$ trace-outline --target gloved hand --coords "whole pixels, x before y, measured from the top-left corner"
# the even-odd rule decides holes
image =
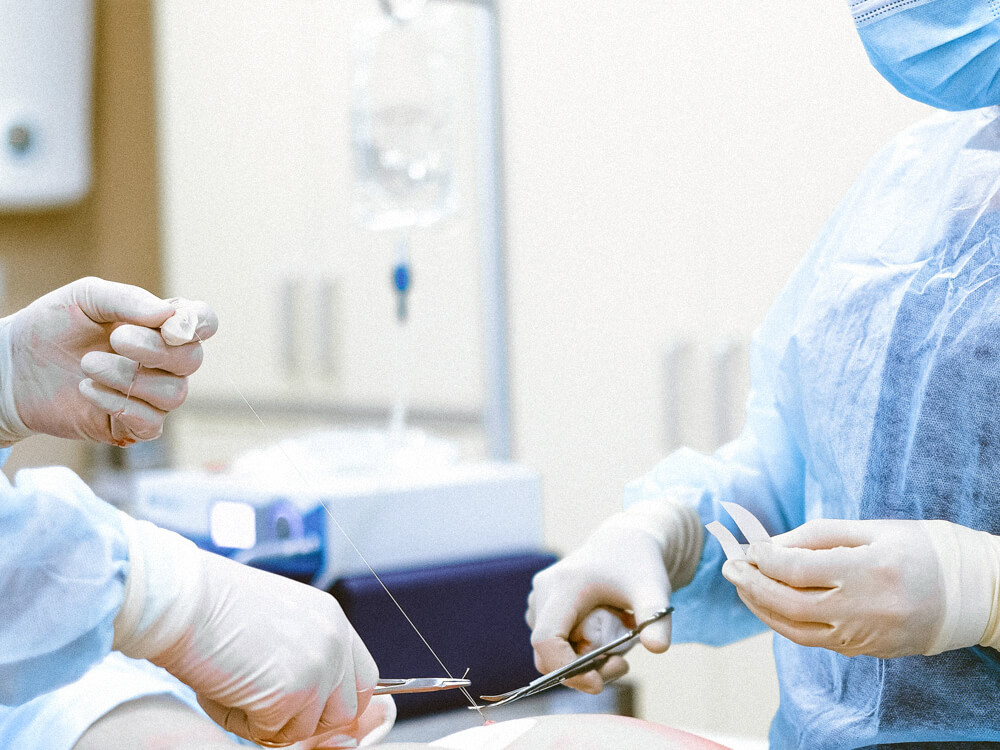
[[[730,561],[723,566],[723,575],[738,588],[739,596],[766,625],[800,645],[822,647],[850,656],[865,655],[887,658],[917,654],[930,655],[973,645],[1000,646],[1000,538],[945,521],[903,520],[854,521],[821,519],[809,522],[768,542],[750,544],[747,554],[748,562]]]
[[[364,711],[353,724],[340,728],[326,735],[320,735],[293,745],[294,750],[340,750],[344,748],[367,747],[375,746],[382,742],[393,727],[397,715],[396,707],[391,695],[381,695],[373,697]]]
[[[251,741],[285,745],[332,735],[341,747],[373,729],[374,718],[384,723],[387,709],[381,700],[372,714],[365,714],[379,675],[375,663],[333,597],[317,589],[200,550],[177,534],[122,516],[129,546],[129,570],[123,604],[114,623],[114,648],[131,657],[146,659],[164,668],[195,691],[202,707],[220,726]]]
[[[179,299],[163,300],[141,288],[90,277],[81,279],[43,296],[25,308],[0,321],[0,370],[5,376],[0,395],[0,443],[9,444],[35,433],[124,445],[159,437],[166,413],[180,405],[186,397],[186,377],[195,371],[202,361],[201,341],[211,337],[218,326],[215,314],[203,303]]]
[[[607,626],[606,609],[616,610],[629,628],[667,606],[672,589],[688,584],[693,577],[701,551],[702,526],[694,509],[668,500],[642,502],[604,522],[579,549],[534,577],[525,618],[532,631],[531,642],[535,652],[535,667],[543,673],[562,667],[580,655],[612,640],[622,630]],[[589,693],[599,693],[606,683],[627,673],[628,664],[621,655],[610,657],[602,667],[566,681],[567,686]],[[644,647],[655,653],[665,652],[670,642],[670,616],[646,627],[639,637]]]

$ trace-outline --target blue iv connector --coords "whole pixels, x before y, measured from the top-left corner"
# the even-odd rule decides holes
[[[406,322],[408,313],[407,304],[407,294],[411,285],[411,274],[409,264],[405,262],[401,262],[394,267],[392,274],[392,282],[397,294],[397,318],[400,323]]]

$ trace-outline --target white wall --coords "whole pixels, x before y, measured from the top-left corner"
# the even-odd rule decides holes
[[[545,476],[547,537],[555,550],[568,551],[620,504],[622,484],[650,468],[664,451],[663,354],[678,337],[699,342],[682,397],[699,416],[712,389],[706,354],[723,337],[745,342],[830,211],[877,146],[925,110],[895,93],[868,65],[844,3],[803,3],[799,0],[599,3],[558,0],[503,0],[501,6],[511,351],[516,457]],[[349,221],[334,185],[345,185],[351,176],[314,148],[346,136],[343,100],[347,51],[334,43],[360,7],[314,1],[217,3],[165,0],[159,5],[161,84],[164,126],[166,247],[204,260],[194,276],[177,254],[167,267],[198,281],[185,294],[203,294],[238,316],[225,295],[236,283],[218,269],[263,266],[281,276],[295,258],[319,265],[318,245],[341,252],[333,272],[361,268],[358,284],[381,284],[388,260]],[[766,635],[730,648],[677,647],[664,657],[636,658],[643,716],[678,727],[763,736],[777,700]],[[478,332],[471,329],[468,267],[460,287],[438,286],[420,300],[449,339],[439,350],[444,358],[479,355]],[[354,300],[342,321],[343,333],[370,366],[378,361],[361,344],[383,337],[388,291],[373,285]],[[377,371],[367,375],[355,366],[349,398],[384,398],[387,390]],[[323,129],[302,141],[274,141],[297,127],[279,113],[299,113]],[[446,385],[429,401],[474,403],[477,390]],[[228,352],[248,369],[267,352],[248,339]],[[691,424],[688,431],[703,448],[712,442],[704,424]],[[261,381],[257,390],[295,391],[286,383]],[[425,386],[443,375],[430,367],[422,375]],[[265,231],[249,231],[246,219],[262,222]],[[460,372],[475,374],[478,363],[463,362]]]

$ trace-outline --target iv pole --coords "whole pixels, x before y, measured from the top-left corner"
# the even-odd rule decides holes
[[[452,2],[478,6],[482,11],[482,21],[476,25],[476,48],[485,52],[476,56],[478,88],[476,93],[478,113],[476,174],[479,202],[481,261],[483,277],[483,297],[482,320],[484,332],[485,397],[481,421],[487,438],[487,453],[492,460],[509,461],[512,454],[506,290],[504,240],[502,158],[502,113],[500,79],[500,59],[497,0],[379,0],[384,10],[403,19],[419,12],[427,2]]]
[[[495,460],[509,460],[512,453],[508,345],[503,208],[502,136],[501,132],[502,118],[497,0],[485,0],[477,4],[484,8],[485,21],[481,33],[482,49],[487,50],[481,59],[479,102],[484,126],[480,126],[479,161],[478,177],[481,200],[481,226],[483,285],[483,310],[486,388],[483,419],[489,454]]]

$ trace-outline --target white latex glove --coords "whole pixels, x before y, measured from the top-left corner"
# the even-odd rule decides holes
[[[333,597],[317,589],[200,550],[177,534],[122,516],[129,544],[129,570],[123,604],[114,624],[114,648],[131,657],[145,659],[164,668],[193,689],[206,713],[225,729],[250,740],[279,746],[326,736],[343,735],[333,747],[348,747],[385,721],[385,715],[364,715],[379,675],[375,663]]]
[[[1000,595],[1000,538],[945,521],[901,520],[821,520],[812,521],[766,542],[750,544],[746,561],[727,561],[722,574],[737,587],[741,599],[770,628],[800,645],[826,648],[848,656],[865,655],[887,658],[918,654],[929,655],[978,644],[996,647],[1000,642],[998,615]]]
[[[207,339],[217,330],[217,317],[204,303],[161,299],[141,288],[90,277],[75,281],[48,294],[0,322],[0,369],[3,379],[0,395],[0,443],[7,445],[35,433],[124,445],[160,436],[165,415],[183,402],[187,391],[186,377],[198,368],[203,358],[199,338]]]
[[[608,642],[623,632],[608,619],[606,610],[614,610],[628,629],[667,606],[672,589],[686,585],[693,577],[701,551],[702,529],[698,514],[687,506],[665,500],[644,502],[610,518],[599,527],[581,547],[556,564],[535,575],[525,618],[531,629],[536,668],[543,673],[560,668],[578,656]],[[590,694],[600,692],[606,683],[625,675],[629,666],[621,655],[611,656],[602,667],[566,681],[566,685]],[[670,616],[646,627],[639,637],[644,648],[658,654],[670,647]]]
[[[383,741],[393,727],[396,717],[396,707],[391,695],[380,695],[373,697],[367,707],[354,724],[340,728],[329,734],[317,736],[294,745],[294,750],[340,750],[344,748],[367,747],[377,746]]]

